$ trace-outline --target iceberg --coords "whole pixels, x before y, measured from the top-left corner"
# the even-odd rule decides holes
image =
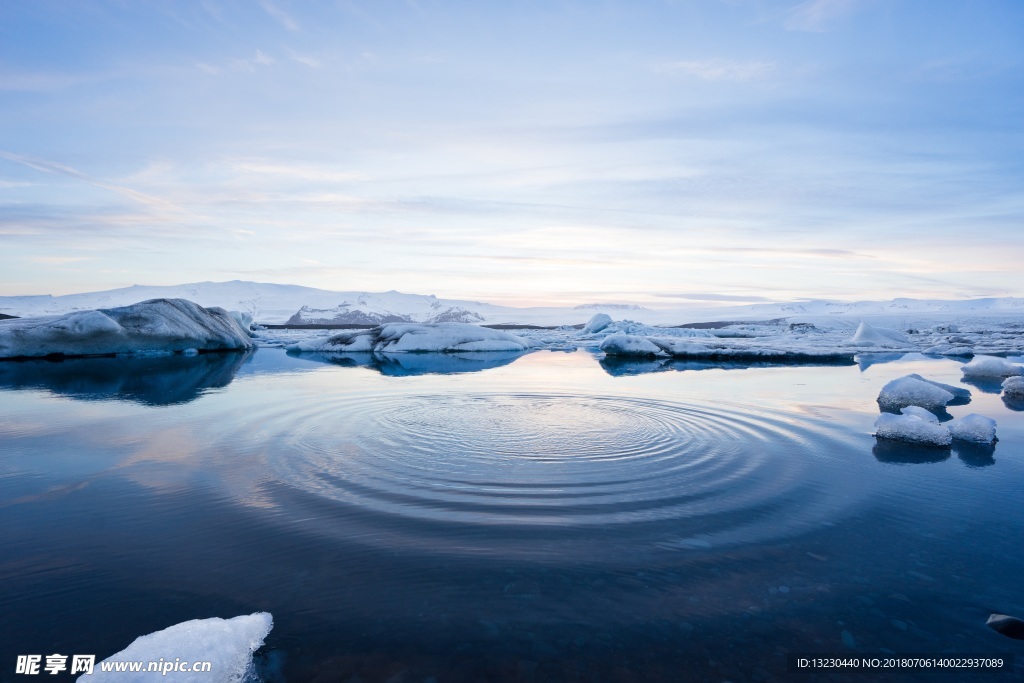
[[[991,443],[996,441],[996,420],[974,413],[953,420],[945,425],[951,434],[952,438],[960,440],[981,443]]]
[[[326,338],[318,338],[299,342],[288,347],[289,351],[302,352],[365,353],[470,352],[523,352],[534,347],[532,342],[502,331],[465,323],[396,323],[379,326],[371,329],[343,333]]]
[[[651,357],[668,355],[653,339],[637,336],[618,333],[606,337],[600,345],[599,349],[609,355],[618,356],[628,356]]]
[[[204,308],[186,299],[154,299],[122,307],[73,312],[64,315],[0,320],[0,358],[63,356],[96,356],[126,354],[142,355],[183,353],[191,349],[198,351],[247,350],[254,346],[247,330],[242,328],[233,316],[222,308]]]
[[[944,409],[955,397],[954,393],[919,377],[909,375],[891,381],[884,385],[877,399],[878,404],[882,410],[890,412],[900,410],[908,406],[917,406],[926,410],[934,411]]]
[[[1024,375],[1024,366],[1011,363],[1002,358],[987,356],[977,356],[960,368],[964,377],[981,378],[1000,378]]]
[[[898,348],[913,347],[909,339],[900,332],[886,328],[874,327],[862,321],[850,341],[851,345],[869,347],[873,346]]]
[[[1002,388],[1004,397],[1018,399],[1024,399],[1024,377],[1018,376],[1009,377],[1003,381],[1001,386]]]
[[[92,673],[78,677],[79,682],[144,683],[155,681],[172,681],[176,683],[211,683],[242,683],[253,668],[252,655],[261,646],[273,626],[272,614],[261,612],[229,619],[213,618],[187,621],[138,638],[126,648],[96,664]],[[102,664],[117,662],[161,662],[162,669],[158,671],[128,672],[124,671],[102,671]],[[211,662],[210,670],[205,672],[177,671],[170,669],[179,660],[184,663]]]
[[[932,422],[913,415],[902,414],[882,413],[875,421],[876,437],[918,444],[937,446],[949,446],[952,442],[952,436],[947,428],[937,422]]]
[[[600,331],[612,324],[612,319],[609,315],[602,313],[597,313],[583,327],[582,332],[586,334],[592,334]]]

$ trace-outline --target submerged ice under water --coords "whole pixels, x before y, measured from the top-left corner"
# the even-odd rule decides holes
[[[173,359],[104,359],[0,364],[0,548],[0,607],[19,618],[0,625],[0,641],[13,652],[95,652],[100,660],[143,634],[189,619],[269,611],[276,623],[259,658],[266,680],[650,680],[788,680],[787,653],[1022,653],[1020,645],[983,627],[989,612],[1024,613],[1018,569],[1024,559],[1024,416],[996,393],[975,390],[971,405],[949,408],[952,418],[976,411],[999,419],[999,443],[932,448],[875,441],[876,395],[887,381],[911,373],[959,385],[959,362],[898,356],[850,365],[783,367],[647,362],[599,364],[590,353],[541,353],[495,359],[418,355],[406,359],[293,357],[269,348],[251,354]],[[943,680],[933,671],[892,674],[885,680]]]

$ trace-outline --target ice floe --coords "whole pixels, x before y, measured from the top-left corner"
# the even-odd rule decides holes
[[[1020,376],[1013,376],[1005,379],[1002,383],[1001,388],[1005,397],[1018,399],[1024,399],[1024,377]]]
[[[639,336],[618,333],[606,337],[599,346],[600,350],[610,355],[621,356],[629,356],[650,357],[667,355],[663,349],[651,339]]]
[[[896,411],[909,406],[917,406],[923,409],[932,411],[944,409],[955,397],[954,393],[922,378],[908,375],[893,380],[884,385],[878,396],[877,401],[882,410],[889,411]]]
[[[996,420],[974,413],[953,420],[945,424],[954,439],[980,443],[993,443],[996,439]]]
[[[230,619],[212,618],[187,621],[138,638],[123,650],[94,665],[93,673],[77,678],[80,682],[108,681],[122,683],[146,683],[151,681],[240,683],[252,672],[252,655],[261,646],[273,626],[272,614],[260,612]],[[147,662],[158,662],[167,670],[135,672],[117,671],[102,672],[100,664],[113,662]],[[177,661],[190,663],[211,662],[210,672],[172,671],[169,667]]]
[[[53,356],[95,356],[99,355],[181,353],[191,349],[198,351],[250,349],[253,344],[248,332],[233,315],[221,308],[204,308],[185,299],[155,299],[122,307],[75,312],[62,315],[0,320],[0,358]]]
[[[960,368],[964,377],[979,378],[1000,378],[1024,375],[1024,366],[1012,363],[1002,358],[986,356],[977,356]]]
[[[379,326],[371,329],[346,332],[325,338],[316,338],[299,342],[288,347],[291,352],[323,352],[346,353],[368,352],[383,353],[434,352],[494,352],[527,351],[535,346],[530,341],[503,331],[465,323],[449,323],[419,324],[398,323]]]
[[[875,422],[876,436],[882,438],[913,443],[937,446],[949,446],[952,441],[952,436],[947,428],[937,422],[926,420],[912,414],[903,414],[881,413]]]

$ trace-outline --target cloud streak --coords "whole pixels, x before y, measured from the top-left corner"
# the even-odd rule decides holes
[[[824,32],[829,30],[839,19],[852,13],[865,0],[807,0],[800,3],[791,9],[784,23],[785,28],[792,31],[817,32]]]
[[[716,58],[695,60],[683,60],[664,63],[657,66],[655,70],[662,73],[683,75],[697,78],[706,81],[747,82],[762,81],[773,75],[776,70],[776,65],[773,61],[761,60],[743,60]]]
[[[181,208],[169,201],[123,186],[92,177],[74,168],[55,162],[0,150],[0,157],[43,172],[71,177],[93,186],[117,193],[134,201],[152,208],[179,213],[184,213]]]

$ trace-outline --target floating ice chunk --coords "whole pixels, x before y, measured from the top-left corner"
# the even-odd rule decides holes
[[[952,438],[950,432],[945,426],[922,419],[913,415],[897,415],[889,413],[881,413],[875,423],[876,437],[935,446],[947,446],[951,444]]]
[[[912,416],[935,424],[939,424],[939,420],[937,416],[931,412],[921,407],[911,405],[902,408],[900,412],[904,415]]]
[[[966,402],[970,401],[972,394],[968,389],[938,382],[926,378],[916,373],[905,376],[922,381],[949,392],[958,400]]]
[[[973,360],[963,365],[961,369],[965,377],[988,378],[997,378],[1024,375],[1024,366],[1013,364],[1002,358],[987,356],[975,356]]]
[[[872,326],[862,321],[849,343],[855,346],[904,347],[909,347],[913,344],[901,333],[895,330]]]
[[[945,424],[954,439],[983,443],[993,443],[996,439],[996,420],[973,413],[951,421]]]
[[[78,312],[57,316],[0,320],[0,357],[37,357],[50,355],[85,356],[97,355],[171,353],[194,349],[201,351],[247,349],[253,347],[249,334],[224,310],[216,307],[206,308],[184,299],[156,299],[122,307]]]
[[[1024,398],[1024,377],[1015,376],[1007,378],[1003,381],[1002,386],[1004,396],[1010,398]]]
[[[303,352],[329,352],[352,353],[372,351],[382,353],[435,352],[502,352],[515,351],[522,352],[535,346],[532,342],[502,331],[471,324],[450,322],[446,323],[393,323],[366,330],[339,334],[328,338],[318,338],[305,341],[289,346],[289,350]]]
[[[229,619],[212,618],[187,621],[135,639],[127,648],[107,658],[102,662],[164,662],[164,669],[178,661],[191,663],[211,662],[211,670],[207,672],[157,671],[132,672],[116,671],[102,672],[100,663],[95,664],[93,673],[77,678],[80,682],[143,683],[162,681],[208,683],[241,683],[252,668],[252,655],[261,646],[273,626],[272,614],[261,612]]]
[[[610,356],[662,356],[667,355],[659,346],[646,338],[618,333],[605,338],[600,345],[600,349]]]
[[[590,334],[598,332],[612,324],[612,319],[609,315],[602,313],[598,313],[593,316],[586,324],[581,332]]]
[[[927,410],[936,410],[944,408],[948,403],[954,399],[954,394],[927,381],[910,376],[906,376],[891,381],[883,387],[877,399],[878,404],[882,409],[891,411],[901,409],[907,406],[918,406]]]

